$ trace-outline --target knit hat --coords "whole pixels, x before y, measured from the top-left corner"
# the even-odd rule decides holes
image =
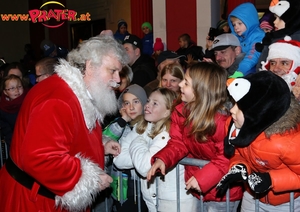
[[[157,50],[163,51],[164,49],[164,44],[162,43],[162,39],[160,38],[156,38],[153,49],[155,51],[159,51]]]
[[[216,37],[213,42],[212,49],[213,50],[223,50],[229,47],[230,46],[241,46],[239,41],[237,37],[234,35],[230,33],[225,33]]]
[[[285,22],[286,26],[284,27],[288,28],[291,27],[295,25],[299,25],[300,2],[299,0],[272,0],[270,4],[269,9],[272,13],[276,14],[281,19]]]
[[[293,63],[289,71],[286,75],[282,76],[287,83],[290,89],[295,83],[295,81],[299,73],[300,65],[300,42],[295,40],[292,40],[290,36],[285,36],[284,40],[279,40],[276,42],[270,45],[269,48],[268,56],[266,60],[266,62],[262,62],[263,71],[264,70],[269,70],[270,64],[269,65],[271,59],[281,58],[285,58],[293,61]]]
[[[282,117],[289,108],[291,99],[291,95],[287,85],[282,78],[269,71],[262,71],[247,75],[243,78],[230,79],[228,83],[228,89],[229,93],[233,98],[237,104],[238,108],[243,112],[244,118],[244,122],[236,138],[229,140],[229,135],[225,140],[225,147],[224,151],[227,156],[232,156],[234,153],[234,147],[245,147],[255,140],[257,136]],[[230,124],[229,133],[233,127],[233,122]]]
[[[273,30],[274,27],[273,26],[272,27],[270,23],[266,21],[262,21],[260,24],[260,28],[263,29]]]
[[[45,58],[46,57],[47,57],[55,50],[55,46],[50,40],[46,40],[46,39],[42,41],[40,45],[41,50],[43,50]]]
[[[218,31],[222,31],[224,26],[228,25],[228,22],[225,20],[221,20],[217,23],[217,27],[216,27]]]
[[[121,94],[118,99],[119,108],[122,108],[123,99],[123,95],[126,93],[128,93],[132,94],[138,98],[141,102],[143,107],[147,102],[147,95],[144,89],[140,86],[136,84],[131,84],[133,85],[128,86]]]
[[[120,19],[118,22],[118,30],[119,30],[121,26],[126,26],[127,28],[127,23],[124,19]]]
[[[135,46],[141,50],[142,50],[142,42],[140,38],[135,35],[131,34],[130,35],[126,35],[124,39],[123,44],[128,43],[129,43]]]
[[[149,28],[150,31],[152,31],[152,25],[148,22],[144,22],[141,27],[141,28],[145,27]]]

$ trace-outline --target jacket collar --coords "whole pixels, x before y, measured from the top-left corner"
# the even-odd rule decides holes
[[[92,102],[86,86],[83,79],[83,75],[81,73],[79,69],[72,66],[65,60],[64,59],[60,59],[59,61],[59,65],[55,67],[55,71],[59,77],[63,79],[69,86],[72,90],[77,98],[80,104],[84,118],[86,126],[90,131],[96,126],[96,121],[101,122],[103,119],[103,117],[93,104]]]

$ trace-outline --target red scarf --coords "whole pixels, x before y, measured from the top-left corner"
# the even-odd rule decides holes
[[[27,88],[26,90],[25,88],[23,94],[16,98],[17,99],[12,100],[8,100],[7,96],[2,91],[0,102],[0,110],[1,110],[8,113],[15,113],[19,111],[23,101],[25,97],[28,92]]]

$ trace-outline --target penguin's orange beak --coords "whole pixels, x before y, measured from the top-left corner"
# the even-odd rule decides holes
[[[279,0],[272,0],[270,4],[270,7],[275,6],[277,3],[278,5]]]
[[[229,78],[227,81],[226,86],[227,84],[227,87],[236,79],[234,78]]]

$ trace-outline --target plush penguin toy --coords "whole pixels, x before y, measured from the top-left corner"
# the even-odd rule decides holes
[[[232,120],[230,124],[228,136],[224,139],[224,149],[226,157],[232,157],[234,154],[235,147],[246,147],[260,134],[266,129],[283,116],[290,106],[291,96],[289,88],[286,82],[280,77],[269,71],[262,71],[248,75],[243,78],[232,79],[228,87],[229,94],[232,96],[238,107],[243,113],[244,117],[244,123],[238,131],[236,137],[231,137],[231,132],[233,132],[235,128]]]

